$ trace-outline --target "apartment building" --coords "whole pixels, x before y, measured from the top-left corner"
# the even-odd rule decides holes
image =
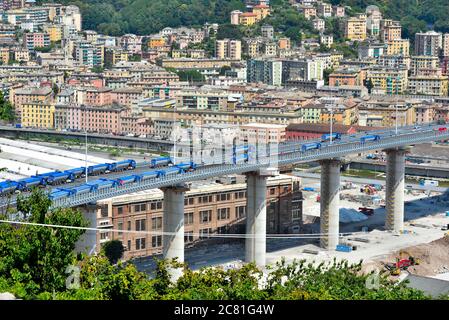
[[[228,97],[228,93],[223,91],[217,90],[205,90],[189,89],[185,89],[180,91],[176,94],[177,106],[182,108],[204,110],[226,110],[227,106]]]
[[[328,3],[324,3],[324,2],[318,4],[318,12],[317,10],[318,15],[322,17],[327,18],[331,17],[332,15],[333,10],[332,9],[332,5]]]
[[[320,44],[322,44],[329,48],[331,47],[334,41],[333,35],[329,35],[321,34],[320,39]]]
[[[437,32],[433,31],[429,31],[424,33],[420,32],[415,34],[415,55],[419,56],[423,55],[432,56],[439,56],[441,50],[443,46],[443,38],[442,33]]]
[[[286,125],[282,125],[259,123],[249,123],[242,125],[239,127],[243,134],[248,137],[248,141],[249,143],[272,144],[277,144],[286,141],[286,132],[285,134]]]
[[[267,84],[280,86],[282,83],[282,61],[274,59],[252,59],[247,61],[247,82],[259,83],[258,82]]]
[[[227,59],[240,60],[241,58],[241,41],[239,40],[224,39],[222,40],[216,40],[215,53],[215,57],[218,59]]]
[[[15,107],[15,111],[17,119],[21,119],[22,105],[29,103],[36,102],[42,102],[51,100],[53,92],[50,87],[43,87],[39,88],[33,87],[23,87],[25,88],[20,88],[13,91],[10,95],[10,100]]]
[[[258,17],[257,14],[250,12],[246,12],[239,15],[239,23],[240,25],[249,26],[253,25],[258,21]]]
[[[91,132],[103,133],[122,134],[121,117],[127,115],[127,107],[114,104],[99,106],[95,106],[72,104],[59,104],[55,106],[54,119],[54,125],[56,129],[72,129]]]
[[[448,77],[441,75],[433,75],[435,76],[430,75],[426,76],[427,75],[414,75],[409,77],[408,82],[408,91],[410,94],[423,95],[446,96],[448,95]]]
[[[362,17],[350,17],[352,18],[348,18],[345,22],[345,32],[344,34],[347,39],[358,41],[362,41],[366,39],[367,35],[366,34],[366,18]]]
[[[36,32],[32,33],[25,33],[23,36],[23,42],[25,47],[29,50],[33,50],[36,48],[41,48],[50,46],[50,37],[48,33]]]
[[[407,88],[408,82],[408,71],[405,67],[403,68],[396,68],[372,67],[367,70],[366,78],[372,81],[374,88],[373,87],[374,92],[377,92],[385,94],[403,94]]]
[[[316,18],[312,20],[313,28],[318,31],[321,32],[323,32],[325,29],[325,20],[320,18]]]
[[[274,30],[273,26],[266,24],[265,24],[261,26],[261,33],[262,37],[268,38],[269,39],[273,39],[274,37]]]
[[[399,21],[395,21],[387,19],[385,19],[381,21],[381,30],[380,35],[381,41],[382,41],[386,43],[390,41],[402,39],[402,27]]]
[[[159,233],[163,231],[163,192],[158,189],[152,189],[137,193],[98,201],[97,226],[107,225],[112,226],[114,230],[143,231],[149,231],[149,234],[121,232],[113,232],[106,229],[100,233],[97,243],[102,243],[109,240],[116,239],[121,241],[126,249],[124,259],[160,254],[163,248],[162,237]],[[185,210],[184,223],[185,241],[187,246],[206,240],[211,234],[244,233],[246,210],[246,183],[239,182],[234,184],[227,184],[211,182],[194,183],[186,193],[184,206]],[[280,175],[267,180],[267,233],[298,233],[302,225],[302,194],[300,190],[300,178]]]
[[[54,117],[55,107],[53,103],[49,100],[45,101],[39,102],[29,102],[22,104],[21,109],[21,123],[23,127],[41,128],[46,129],[50,129],[54,128]]]
[[[400,55],[409,56],[410,48],[410,41],[407,39],[394,39],[387,42],[387,55]]]
[[[423,69],[435,69],[439,68],[439,58],[435,56],[412,56],[411,58],[410,65],[410,69],[411,75],[416,75]]]

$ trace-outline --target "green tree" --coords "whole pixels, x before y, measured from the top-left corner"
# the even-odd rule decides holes
[[[8,101],[10,100],[5,100],[4,97],[3,92],[0,91],[0,119],[11,123],[14,122],[15,118],[15,111],[13,105]]]
[[[118,260],[122,258],[123,257],[124,249],[122,242],[119,240],[111,240],[106,242],[102,245],[102,249],[105,255],[108,259],[111,264],[116,264]]]
[[[76,240],[85,232],[83,230],[31,225],[16,226],[9,224],[0,224],[0,278],[5,286],[6,283],[17,296],[25,298],[31,298],[43,291],[65,291],[65,281],[67,276],[65,272],[67,266],[74,263],[76,259],[74,252]],[[57,225],[65,225],[84,228],[87,224],[81,213],[69,208],[50,210],[51,202],[43,190],[35,189],[29,197],[17,197],[17,211],[23,214],[26,220],[33,223]]]

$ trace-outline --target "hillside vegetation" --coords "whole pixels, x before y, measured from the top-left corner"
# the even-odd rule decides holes
[[[157,32],[167,26],[175,27],[180,26],[200,26],[206,22],[213,23],[229,23],[229,13],[233,10],[245,10],[244,0],[61,0],[57,0],[65,4],[74,4],[81,8],[83,16],[83,28],[96,30],[99,32],[111,35],[120,35],[125,33],[148,34]],[[339,4],[352,7],[347,12],[352,13],[364,11],[368,5],[378,5],[385,17],[400,20],[403,26],[403,38],[412,38],[415,32],[422,31],[433,28],[438,31],[449,32],[449,4],[447,0],[327,0],[333,4]],[[274,15],[270,20],[281,21],[285,20],[285,24],[278,22],[278,26],[284,29],[292,28],[291,22],[295,32],[299,29],[310,29],[310,24],[302,19],[298,19],[292,11],[276,10],[276,8],[288,6],[288,0],[272,0],[271,5],[275,8]]]

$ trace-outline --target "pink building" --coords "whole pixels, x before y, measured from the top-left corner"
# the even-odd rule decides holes
[[[117,105],[99,106],[93,106],[72,104],[70,105],[55,105],[55,129],[73,129],[75,130],[91,132],[121,134],[121,119],[122,115],[126,114],[126,107]]]
[[[112,96],[112,101],[125,106],[130,107],[133,103],[137,102],[143,98],[143,91],[141,88],[137,88],[125,87],[126,88],[121,88],[113,90],[111,94]]]
[[[84,100],[87,105],[98,106],[110,105],[112,102],[112,89],[106,87],[98,88],[92,87],[94,88],[87,88],[85,94],[85,100]]]
[[[265,144],[272,143],[278,143],[286,141],[286,125],[269,124],[259,123],[251,123],[240,126],[240,130],[247,136],[250,143],[256,143],[256,142]]]
[[[49,34],[45,33],[41,33],[35,32],[37,33],[27,33],[23,35],[23,40],[24,44],[28,50],[32,50],[39,47],[41,48],[50,46],[50,39]]]

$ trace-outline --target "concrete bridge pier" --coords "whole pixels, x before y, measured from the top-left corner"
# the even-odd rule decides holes
[[[246,236],[247,236],[245,244],[245,261],[249,263],[252,262],[260,267],[264,267],[266,262],[266,210],[267,178],[278,174],[278,170],[274,168],[269,168],[254,172],[246,173],[247,179],[247,201],[246,224]]]
[[[386,202],[386,214],[385,229],[390,231],[399,232],[403,230],[404,222],[404,193],[405,171],[405,156],[408,151],[408,148],[398,148],[396,149],[391,149],[385,150],[387,155],[386,182],[386,192],[385,196]]]
[[[341,162],[337,159],[328,159],[320,161],[321,167],[321,184],[320,207],[320,231],[321,235],[320,242],[320,247],[330,250],[335,250],[337,245],[339,242],[339,217],[340,183],[340,170]]]
[[[164,210],[163,221],[163,258],[170,260],[176,257],[178,262],[184,262],[184,202],[185,192],[189,190],[188,185],[180,185],[176,186],[162,188],[164,195],[164,199],[163,206]],[[182,268],[169,268],[170,276],[171,274],[172,281],[175,281],[181,276],[183,272]]]
[[[78,240],[75,245],[75,251],[78,253],[84,253],[90,255],[94,255],[97,251],[97,231],[90,230],[86,230],[86,231]],[[87,204],[79,207],[79,208],[84,218],[89,222],[88,228],[97,228],[97,206],[94,204]]]

